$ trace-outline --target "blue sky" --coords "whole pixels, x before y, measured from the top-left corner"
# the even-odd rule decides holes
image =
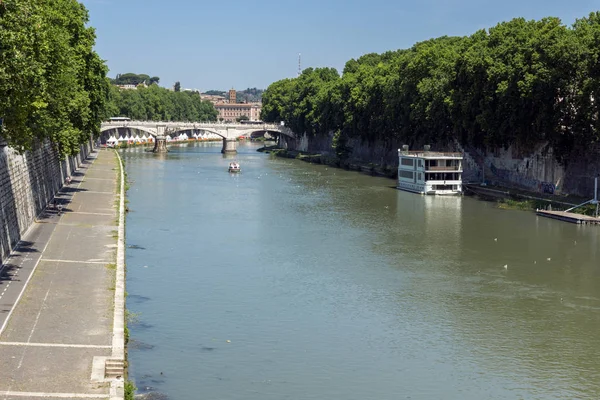
[[[445,35],[468,35],[476,31],[516,17],[539,19],[546,16],[557,16],[568,25],[600,8],[597,0],[384,0],[359,1],[355,0],[245,0],[205,1],[183,0],[82,0],[90,13],[90,22],[97,32],[97,51],[110,67],[109,76],[127,72],[144,73],[161,78],[160,86],[171,86],[179,80],[183,88],[195,88],[204,91],[212,89],[226,90],[233,87],[240,90],[250,87],[266,88],[271,82],[296,75],[298,68],[298,53],[302,53],[302,68],[328,66],[342,70],[346,61],[364,54],[410,47],[416,42]]]

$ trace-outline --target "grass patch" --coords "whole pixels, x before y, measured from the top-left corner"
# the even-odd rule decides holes
[[[134,400],[135,392],[137,389],[135,385],[131,380],[127,380],[125,383],[124,390],[124,400]]]
[[[116,270],[116,264],[114,263],[109,263],[108,265],[107,263],[105,267],[110,270]]]
[[[595,216],[596,209],[596,205],[589,204],[575,209],[572,212],[589,216]]]
[[[138,323],[140,319],[140,315],[139,313],[135,313],[128,310],[125,310],[125,320],[127,324],[133,324]]]
[[[503,209],[509,210],[513,210],[532,211],[536,209],[539,202],[532,200],[524,200],[502,199],[498,204],[498,208]]]
[[[129,342],[130,334],[129,330],[127,326],[125,326],[124,329],[124,340],[125,346],[127,346]]]
[[[504,199],[498,202],[498,209],[514,210],[533,211],[540,209],[545,210],[563,211],[571,207],[563,204],[556,204],[549,201],[527,199],[527,200]],[[595,216],[596,206],[589,203],[588,205],[577,208],[571,211],[571,212],[588,216]]]

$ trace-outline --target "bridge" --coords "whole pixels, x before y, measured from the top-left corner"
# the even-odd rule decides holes
[[[295,135],[290,129],[285,126],[277,124],[262,123],[258,124],[226,123],[209,122],[205,123],[197,122],[168,122],[146,121],[133,121],[117,121],[103,122],[101,125],[101,133],[122,128],[131,129],[147,133],[153,136],[155,140],[154,152],[166,152],[166,136],[173,135],[187,131],[201,131],[209,133],[213,133],[223,138],[223,144],[222,153],[237,154],[237,138],[250,136],[254,133],[261,132],[278,135],[280,139],[295,139]]]

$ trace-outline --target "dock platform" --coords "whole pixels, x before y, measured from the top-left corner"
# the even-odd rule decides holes
[[[590,225],[600,225],[600,218],[597,218],[580,214],[562,211],[554,211],[540,210],[536,210],[536,214],[541,216],[559,220],[577,224]]]

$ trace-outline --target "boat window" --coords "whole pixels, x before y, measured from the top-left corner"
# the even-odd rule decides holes
[[[410,166],[414,166],[414,160],[412,159],[406,158],[402,158],[401,161],[401,165]]]
[[[415,174],[411,171],[406,171],[400,170],[399,173],[399,177],[403,178],[412,179],[413,179],[414,175]]]

